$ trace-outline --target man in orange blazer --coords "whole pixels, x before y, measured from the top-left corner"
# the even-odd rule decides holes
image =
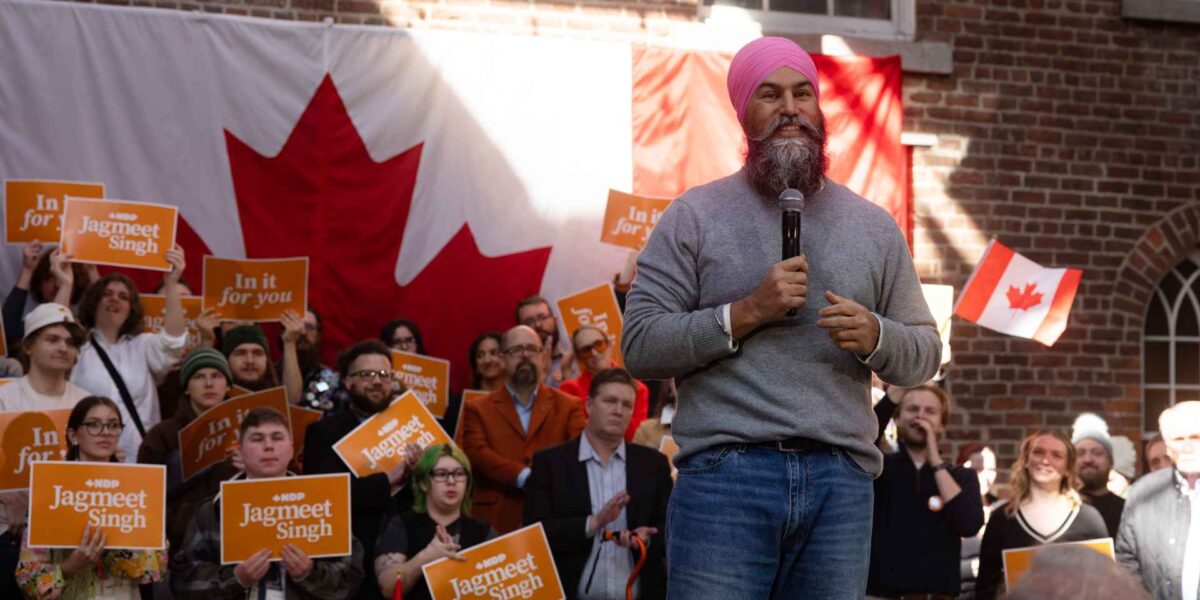
[[[505,387],[486,396],[473,399],[464,406],[462,415],[461,446],[469,457],[475,476],[472,517],[491,523],[501,535],[521,526],[524,501],[523,487],[529,475],[532,456],[539,451],[579,436],[586,424],[580,400],[544,385],[545,368],[541,359],[542,345],[540,336],[530,327],[522,325],[508,330],[503,337],[502,349],[508,380]]]

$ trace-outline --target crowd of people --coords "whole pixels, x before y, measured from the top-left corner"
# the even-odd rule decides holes
[[[342,351],[334,368],[319,364],[321,329],[317,312],[288,316],[283,323],[281,364],[272,363],[267,337],[258,326],[230,326],[207,314],[196,320],[204,335],[189,349],[179,297],[189,293],[181,276],[187,262],[177,248],[162,282],[167,302],[164,328],[149,334],[136,287],[125,276],[88,274],[51,250],[26,262],[31,275],[45,261],[57,287],[24,275],[4,306],[5,328],[22,336],[13,349],[23,375],[0,389],[0,411],[24,411],[69,408],[67,460],[163,464],[168,474],[167,540],[162,551],[106,550],[104,532],[88,528],[74,550],[31,549],[24,534],[27,493],[0,493],[5,592],[36,598],[254,598],[260,590],[286,598],[390,598],[398,586],[408,598],[430,597],[420,567],[527,524],[542,523],[568,598],[623,598],[642,542],[647,562],[635,580],[635,598],[665,598],[667,510],[676,474],[658,447],[672,432],[676,393],[673,380],[639,381],[612,361],[613,342],[604,330],[584,325],[559,344],[558,323],[544,298],[530,297],[515,308],[516,323],[504,333],[484,333],[470,346],[471,386],[487,392],[462,406],[462,423],[441,419],[448,431],[460,430],[456,445],[405,448],[405,460],[390,471],[351,479],[353,554],[313,560],[291,545],[273,562],[265,550],[237,565],[220,564],[219,490],[221,481],[350,471],[331,445],[394,400],[404,386],[392,368],[391,350],[423,351],[418,324],[401,318],[385,324],[378,340],[364,340]],[[1162,413],[1159,436],[1145,444],[1145,473],[1121,496],[1110,491],[1114,444],[1102,422],[1077,425],[1072,435],[1049,429],[1023,439],[1007,485],[997,485],[995,454],[990,447],[968,443],[952,463],[941,456],[952,400],[940,384],[929,382],[911,388],[887,387],[875,404],[876,442],[885,453],[880,477],[874,479],[868,598],[993,598],[1004,592],[1002,558],[1004,550],[1113,537],[1120,576],[1131,577],[1149,597],[1172,597],[1170,590],[1197,588],[1196,480],[1200,473],[1200,404],[1183,402]],[[181,471],[178,432],[197,416],[231,397],[234,386],[253,391],[284,384],[291,403],[305,404],[305,391],[332,371],[338,386],[322,395],[326,416],[308,428],[301,457],[285,416],[266,408],[253,410],[240,425],[238,448],[224,460],[185,480]],[[1012,598],[1037,585],[1040,560]],[[894,422],[894,446],[884,432]],[[76,294],[74,275],[86,289]]]
[[[457,397],[440,421],[457,443],[404,448],[404,459],[389,470],[350,479],[351,554],[313,559],[296,546],[284,546],[275,561],[265,549],[234,565],[221,564],[220,489],[222,481],[351,472],[332,445],[390,404],[405,388],[392,366],[391,351],[426,352],[417,318],[384,323],[379,337],[344,348],[334,366],[321,365],[322,322],[317,311],[283,314],[278,363],[260,326],[225,323],[211,310],[194,319],[200,339],[189,341],[182,303],[186,259],[179,247],[168,251],[163,326],[148,332],[138,289],[128,277],[73,264],[70,256],[29,245],[18,282],[3,304],[4,329],[19,360],[0,364],[16,381],[0,387],[0,411],[69,408],[67,460],[142,462],[167,466],[166,547],[153,551],[109,550],[103,530],[84,530],[78,548],[45,550],[27,543],[28,492],[0,493],[0,596],[46,600],[88,598],[366,599],[432,597],[421,567],[439,559],[463,560],[467,548],[534,523],[542,524],[566,597],[593,600],[632,596],[645,599],[874,598],[1139,598],[1197,600],[1200,586],[1200,402],[1179,402],[1160,414],[1159,437],[1145,447],[1146,472],[1129,486],[1113,486],[1114,438],[1092,418],[1072,431],[1038,430],[1022,439],[1006,485],[996,485],[996,450],[968,443],[952,463],[943,454],[952,398],[934,379],[941,364],[941,343],[903,236],[890,215],[826,176],[828,162],[818,74],[812,57],[789,39],[763,38],[748,43],[733,59],[726,83],[749,146],[744,170],[686,192],[661,216],[641,255],[628,295],[621,351],[628,371],[614,363],[615,341],[602,329],[585,325],[563,337],[549,302],[536,296],[518,302],[510,329],[480,334],[470,348],[471,386],[487,394]],[[240,423],[237,447],[222,461],[187,479],[182,474],[178,431],[240,390],[257,391],[279,386],[291,403],[324,411],[306,431],[300,456],[287,417],[269,408],[254,409]],[[806,198],[804,249],[779,258],[780,196]],[[1006,590],[1004,552],[1041,546],[1026,576]],[[1113,561],[1087,548],[1061,544],[1114,538]],[[871,415],[872,377],[881,381]],[[673,462],[658,449],[677,447]],[[894,448],[884,432],[894,422]]]

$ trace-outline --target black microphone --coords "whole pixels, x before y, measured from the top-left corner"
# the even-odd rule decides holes
[[[801,252],[801,232],[802,212],[804,208],[805,200],[803,194],[796,189],[788,188],[779,195],[779,204],[782,211],[782,259],[785,260],[799,256]],[[796,314],[796,308],[787,310],[786,316],[793,318]]]

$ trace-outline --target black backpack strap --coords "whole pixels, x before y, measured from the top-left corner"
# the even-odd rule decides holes
[[[136,409],[131,395],[122,377],[115,367],[107,353],[97,341],[93,333],[92,340],[92,344],[105,367],[117,387],[123,403],[133,422],[140,435],[144,438],[146,433],[145,429],[139,414]]]

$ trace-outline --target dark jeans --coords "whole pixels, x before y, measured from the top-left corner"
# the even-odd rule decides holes
[[[761,446],[729,445],[701,451],[678,464],[678,477],[668,506],[667,525],[668,598],[674,600],[746,600],[807,598],[861,600],[866,591],[873,506],[873,476],[862,469],[846,452],[836,448],[785,452]]]

